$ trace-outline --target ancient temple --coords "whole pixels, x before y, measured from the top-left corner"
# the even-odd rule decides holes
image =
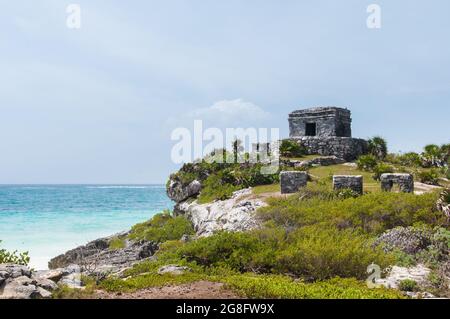
[[[296,141],[306,147],[309,153],[327,156],[334,156],[349,161],[353,160],[367,152],[367,141],[363,139],[353,138],[351,126],[352,121],[350,109],[335,107],[314,107],[295,111],[289,114],[289,119],[290,139]]]

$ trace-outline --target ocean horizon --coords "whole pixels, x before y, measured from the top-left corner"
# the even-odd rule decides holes
[[[47,263],[50,259],[71,249],[95,239],[111,235],[128,229],[133,225],[147,220],[159,212],[173,208],[173,202],[167,197],[164,185],[160,184],[0,184],[0,248],[21,252],[28,251],[31,259],[30,266],[36,269],[48,269]]]

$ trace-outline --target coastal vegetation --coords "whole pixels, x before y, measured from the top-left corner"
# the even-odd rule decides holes
[[[150,287],[157,287],[169,284],[182,284],[204,280],[221,282],[243,296],[253,298],[403,298],[402,292],[385,289],[369,289],[365,283],[367,266],[373,262],[383,269],[391,265],[405,263],[411,265],[424,261],[431,267],[449,256],[445,254],[450,244],[446,218],[434,208],[438,193],[432,193],[416,196],[412,194],[378,192],[356,197],[343,197],[331,189],[330,185],[322,182],[313,182],[296,196],[269,199],[267,207],[261,209],[258,214],[265,223],[263,228],[245,232],[220,232],[208,237],[185,241],[181,241],[179,227],[165,228],[164,235],[150,238],[161,238],[160,248],[153,260],[139,263],[125,273],[127,280],[111,277],[101,282],[98,288],[113,292],[127,292]],[[377,240],[382,233],[397,227],[408,227],[429,232],[436,238],[440,234],[439,245],[445,244],[437,255],[435,247],[428,247],[428,256],[424,251],[409,255],[396,249],[389,249]],[[155,233],[161,225],[161,219],[181,226],[189,222],[183,216],[174,217],[167,213],[154,216],[154,220],[134,228],[134,234]],[[157,269],[169,264],[188,267],[189,271],[181,275],[159,274]],[[433,275],[438,286],[442,279],[436,270]]]
[[[243,297],[255,298],[405,298],[405,293],[415,293],[423,289],[422,284],[410,279],[399,281],[398,289],[370,288],[366,283],[369,265],[377,265],[385,275],[392,266],[413,267],[420,264],[430,268],[427,290],[438,296],[448,296],[450,236],[449,217],[442,207],[449,207],[449,193],[432,189],[419,196],[411,193],[381,192],[379,181],[381,174],[388,172],[409,172],[425,183],[448,186],[448,150],[445,145],[438,147],[426,147],[422,153],[390,154],[387,150],[387,143],[381,138],[377,137],[369,140],[369,152],[354,163],[306,168],[310,177],[308,185],[292,196],[281,196],[278,174],[261,175],[261,164],[237,163],[214,163],[207,158],[192,164],[187,164],[170,177],[187,185],[196,180],[203,184],[200,193],[187,201],[201,203],[227,199],[237,190],[252,187],[252,196],[264,198],[266,205],[258,209],[255,217],[260,223],[260,227],[239,232],[218,231],[207,237],[197,237],[189,216],[177,215],[167,211],[155,216],[149,221],[134,226],[128,236],[130,240],[147,240],[157,243],[159,248],[152,258],[136,264],[119,276],[110,276],[98,283],[85,278],[88,289],[81,294],[98,289],[112,293],[126,293],[146,288],[193,283],[203,280],[221,283]],[[333,191],[331,176],[335,174],[362,175],[364,179],[364,195],[347,190]],[[301,158],[306,156],[301,149],[290,143],[283,143],[279,149],[284,158]],[[163,273],[159,270],[169,265],[184,269],[181,273]],[[234,143],[233,151],[228,155],[235,157],[241,150],[239,143]],[[123,243],[112,240],[110,250],[119,247]],[[71,295],[73,291],[59,290],[58,296]],[[218,150],[214,155],[229,153]]]
[[[20,253],[16,251],[11,252],[6,250],[7,249],[0,249],[0,264],[7,263],[15,264],[20,265],[28,265],[30,258],[28,255],[28,252],[24,252]],[[1,241],[0,239],[0,243],[1,245]]]

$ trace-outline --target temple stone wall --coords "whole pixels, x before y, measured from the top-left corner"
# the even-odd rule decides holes
[[[295,111],[289,114],[289,119],[290,137],[314,136],[321,137],[352,137],[351,126],[351,112],[347,109],[335,107],[317,107]],[[308,131],[308,125],[312,125],[314,129]]]
[[[341,137],[330,137],[326,138],[312,137],[301,137],[297,138],[291,138],[307,148],[309,154],[316,154],[324,156],[335,156],[339,158],[343,159],[347,161],[351,161],[357,159],[361,155],[366,154],[368,149],[368,144],[366,140],[353,138]]]

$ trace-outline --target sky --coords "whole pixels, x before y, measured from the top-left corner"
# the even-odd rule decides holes
[[[65,0],[0,0],[0,184],[67,184],[164,183],[170,173],[179,167],[171,158],[171,132],[177,127],[191,128],[195,119],[204,120],[205,127],[279,127],[283,138],[288,136],[288,113],[294,110],[315,106],[338,106],[350,108],[353,118],[353,136],[364,138],[380,135],[387,139],[391,151],[418,151],[427,143],[450,143],[450,25],[448,0],[398,0],[394,1],[334,0],[263,0],[229,0],[225,1],[183,0],[147,1]],[[67,5],[78,4],[81,9],[81,29],[72,29],[67,27]],[[381,9],[381,29],[367,28],[367,6],[377,3]]]

